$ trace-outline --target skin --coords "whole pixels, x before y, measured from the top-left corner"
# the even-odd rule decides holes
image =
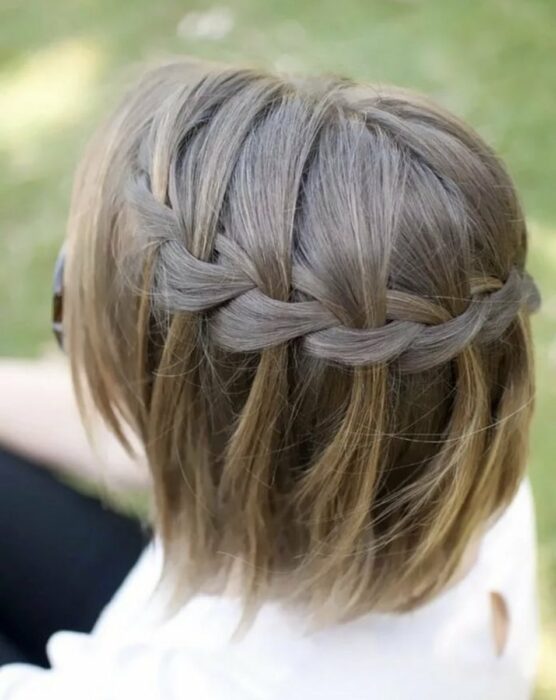
[[[62,475],[87,481],[93,485],[119,492],[127,492],[147,489],[149,485],[148,469],[144,458],[132,459],[100,421],[95,427],[93,448],[84,428],[74,396],[68,364],[65,359],[47,359],[37,360],[0,359],[0,385],[3,389],[0,395],[0,444]]]

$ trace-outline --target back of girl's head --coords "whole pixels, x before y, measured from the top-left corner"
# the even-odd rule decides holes
[[[167,573],[184,594],[226,578],[237,567],[248,604],[276,594],[307,601],[342,618],[374,609],[401,610],[416,606],[438,592],[452,577],[471,538],[510,501],[523,475],[532,398],[528,313],[537,302],[533,283],[525,271],[526,229],[511,181],[491,150],[466,126],[425,99],[398,89],[364,86],[337,79],[290,81],[256,72],[176,62],[150,72],[95,137],[78,173],[71,216],[66,280],[68,343],[79,392],[86,386],[101,413],[117,434],[129,422],[144,443],[154,481],[156,522],[165,545]]]

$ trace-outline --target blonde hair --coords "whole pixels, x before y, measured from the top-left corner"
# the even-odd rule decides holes
[[[93,139],[77,175],[70,220],[66,296],[68,345],[78,394],[86,387],[107,424],[124,440],[123,425],[129,423],[141,438],[153,474],[156,526],[164,542],[167,574],[183,596],[218,581],[224,586],[235,563],[240,562],[242,590],[248,607],[274,594],[305,602],[342,620],[374,609],[400,611],[420,605],[441,590],[452,577],[473,534],[510,502],[523,476],[533,391],[528,313],[539,303],[534,284],[525,271],[526,227],[512,184],[499,160],[473,131],[424,98],[395,88],[358,85],[342,79],[287,80],[253,71],[177,61],[150,71]]]

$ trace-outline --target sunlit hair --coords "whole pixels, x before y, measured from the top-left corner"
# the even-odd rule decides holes
[[[130,424],[144,444],[154,483],[155,524],[164,544],[166,575],[183,598],[198,590],[223,586],[234,571],[248,608],[272,597],[304,602],[321,614],[344,620],[371,610],[403,611],[420,605],[440,591],[454,575],[471,538],[510,502],[523,476],[533,392],[528,314],[539,303],[533,282],[525,271],[526,227],[512,184],[499,160],[472,130],[425,98],[395,88],[361,85],[337,78],[290,80],[258,72],[178,61],[150,71],[95,136],[78,171],[70,220],[66,296],[68,345],[78,394],[90,393],[99,412],[123,441],[123,425]]]

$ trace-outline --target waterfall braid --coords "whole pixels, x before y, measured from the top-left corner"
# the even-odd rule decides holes
[[[225,585],[233,570],[248,608],[271,596],[308,603],[314,609],[342,620],[375,609],[401,611],[424,603],[449,583],[470,540],[510,502],[523,476],[533,392],[528,314],[539,304],[538,292],[525,270],[526,228],[511,181],[493,152],[465,125],[424,98],[397,89],[359,85],[341,79],[288,80],[252,71],[178,61],[150,71],[93,139],[77,176],[70,220],[66,294],[68,343],[79,396],[86,390],[115,433],[125,440],[122,426],[129,422],[144,444],[153,475],[156,525],[164,543],[166,575],[183,598],[197,590]]]

